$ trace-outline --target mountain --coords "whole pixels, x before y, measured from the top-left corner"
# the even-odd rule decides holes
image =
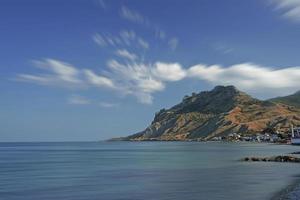
[[[290,105],[300,108],[300,91],[299,91],[294,94],[287,96],[283,97],[279,97],[268,100],[276,103],[282,103],[288,105]]]
[[[169,109],[163,109],[156,113],[153,122],[144,130],[128,137],[120,138],[123,140],[131,140],[135,141],[150,140],[178,140],[201,139],[210,139],[216,136],[225,136],[231,133],[250,134],[254,134],[262,131],[268,128],[274,129],[282,131],[287,131],[291,123],[295,125],[300,125],[300,109],[295,107],[283,104],[279,104],[269,101],[263,101],[253,98],[247,94],[238,90],[233,86],[218,86],[210,91],[204,91],[197,94],[195,92],[190,96],[184,96],[182,102]]]

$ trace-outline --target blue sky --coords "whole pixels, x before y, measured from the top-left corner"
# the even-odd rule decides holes
[[[98,140],[131,134],[144,129],[151,121],[155,112],[164,107],[169,107],[179,102],[184,95],[210,89],[217,85],[234,85],[256,97],[262,99],[289,94],[299,90],[300,70],[300,39],[300,0],[251,0],[247,1],[233,0],[222,1],[214,0],[187,0],[144,1],[132,0],[128,1],[106,0],[29,0],[25,1],[3,0],[0,4],[0,92],[0,141],[57,141]]]

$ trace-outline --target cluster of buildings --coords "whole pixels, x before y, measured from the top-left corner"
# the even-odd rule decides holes
[[[227,136],[219,137],[215,137],[210,140],[215,141],[240,141],[257,142],[280,142],[285,139],[283,138],[282,138],[281,134],[275,134],[263,133],[259,133],[252,135],[243,135],[236,133],[232,133]]]
[[[290,132],[287,134],[283,134],[277,131],[276,133],[272,132],[273,133],[266,133],[268,132],[263,133],[259,133],[250,135],[244,135],[236,133],[232,133],[226,136],[218,137],[214,137],[210,140],[213,141],[242,141],[257,142],[261,142],[280,143],[284,143],[299,144],[300,146],[300,127],[293,127],[292,125]]]

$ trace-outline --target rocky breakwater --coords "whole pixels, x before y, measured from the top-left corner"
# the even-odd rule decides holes
[[[247,161],[260,162],[258,161],[263,162],[285,162],[296,163],[300,163],[300,158],[298,157],[286,155],[279,155],[281,156],[264,157],[246,157],[241,160],[243,161]]]

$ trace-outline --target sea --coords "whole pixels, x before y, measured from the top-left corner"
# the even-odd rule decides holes
[[[299,146],[269,144],[263,143],[236,143],[214,142],[34,142],[30,143],[0,143],[0,200],[7,200],[203,200],[233,200],[296,199],[300,199],[299,187],[300,173],[300,164],[294,163],[252,162],[244,162],[240,159],[246,156],[263,156],[284,155],[300,150]]]

